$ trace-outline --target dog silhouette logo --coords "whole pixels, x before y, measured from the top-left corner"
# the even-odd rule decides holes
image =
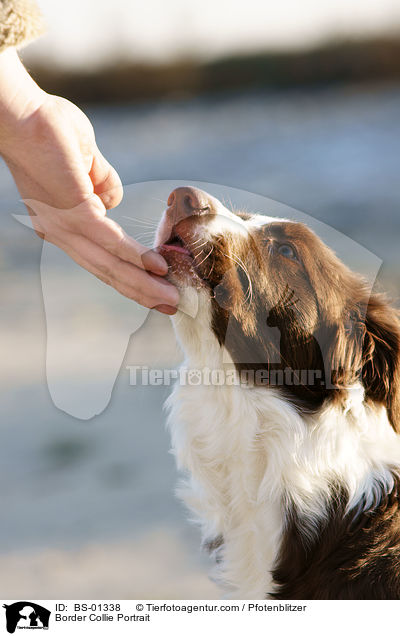
[[[146,353],[147,342],[152,342],[151,322],[145,327],[150,308],[134,304],[130,299],[116,293],[112,287],[106,285],[76,263],[64,252],[50,242],[44,240],[40,264],[40,276],[46,322],[46,378],[50,397],[57,408],[75,418],[86,420],[100,415],[108,405],[132,334]],[[345,260],[351,269],[361,271],[372,287],[382,262],[379,258],[345,235],[304,213],[268,198],[246,191],[210,183],[197,181],[190,184],[216,196],[222,202],[229,202],[229,208],[240,210],[252,210],[268,219],[289,219],[304,223],[312,229]],[[178,186],[187,186],[185,181],[166,180],[124,184],[124,204],[110,212],[113,221],[119,224],[127,234],[140,243],[150,241],[153,245],[152,227],[156,228],[165,209],[170,192]],[[268,363],[282,365],[282,343],[279,328],[279,314],[276,307],[268,321],[263,324],[270,347]],[[196,319],[198,307],[198,291],[194,288],[186,287],[181,292],[180,311]],[[227,270],[227,279],[214,287],[215,302],[228,311],[232,310],[228,292],[230,274]],[[37,212],[41,210],[51,213],[51,209],[39,201],[25,199],[27,206]],[[14,213],[15,220],[31,229],[35,227],[32,217]],[[229,321],[227,336],[234,345],[236,336],[234,321]],[[248,290],[244,288],[245,302],[250,305],[253,290],[249,281]],[[249,359],[246,351],[238,353],[243,363],[254,362],[254,355]],[[280,304],[290,304],[297,297],[289,298],[290,290]],[[232,272],[241,271],[240,263],[232,262]],[[131,210],[138,210],[139,218],[131,217]],[[194,384],[198,378],[193,374],[189,380]],[[244,230],[238,218],[238,231]],[[142,254],[151,249],[149,242]],[[59,216],[62,210],[52,210]],[[230,356],[226,356],[226,362],[231,363]],[[295,304],[290,308],[296,312]],[[160,346],[166,346],[163,339]],[[80,211],[75,207],[73,213]]]
[[[13,634],[17,628],[20,629],[48,629],[49,620],[51,612],[47,609],[37,604],[30,601],[21,601],[9,605],[5,604],[3,606],[6,611],[6,627],[8,632]]]

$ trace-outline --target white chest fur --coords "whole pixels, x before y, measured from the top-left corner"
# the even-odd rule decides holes
[[[223,536],[221,580],[232,588],[232,593],[239,598],[263,598],[271,586],[270,571],[278,549],[282,525],[282,516],[280,496],[269,498],[268,502],[260,500],[260,487],[266,474],[268,458],[264,451],[260,421],[251,403],[250,391],[235,387],[176,386],[168,402],[170,410],[169,423],[178,467],[189,472],[179,492],[185,502],[201,522],[204,540],[211,540],[219,535]]]

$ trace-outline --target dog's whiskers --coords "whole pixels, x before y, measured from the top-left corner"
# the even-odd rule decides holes
[[[134,217],[123,216],[121,217],[129,221],[134,221],[134,225],[142,225],[148,227],[150,227],[156,229],[158,225],[158,222],[148,219],[142,219]]]
[[[225,256],[237,264],[242,270],[246,276],[248,281],[248,289],[245,298],[245,302],[249,302],[251,305],[253,298],[253,288],[250,276],[248,271],[242,260],[236,255],[231,256],[227,254],[223,253],[224,257]]]
[[[200,263],[196,263],[196,267],[199,267],[211,254],[214,249],[214,245],[212,245],[211,249],[205,257],[204,257]]]
[[[166,205],[168,205],[167,201],[160,199],[156,197],[149,197],[153,200],[158,201]]]

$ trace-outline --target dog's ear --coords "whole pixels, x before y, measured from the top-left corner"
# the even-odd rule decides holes
[[[396,432],[400,434],[400,324],[398,312],[381,296],[375,295],[369,299],[366,315],[362,357],[362,379],[365,389],[366,396],[377,402],[386,405],[390,422]]]

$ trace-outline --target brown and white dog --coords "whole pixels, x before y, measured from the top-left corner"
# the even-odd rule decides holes
[[[179,287],[183,296],[189,291],[198,304],[195,318],[182,311],[172,321],[185,354],[185,368],[231,371],[231,381],[176,385],[169,400],[169,423],[177,466],[187,474],[180,494],[202,524],[204,543],[216,556],[219,578],[238,598],[311,599],[399,599],[400,593],[400,330],[397,312],[379,295],[371,295],[362,278],[351,272],[319,238],[302,223],[227,210],[217,199],[195,188],[182,187],[172,191],[155,242],[170,266],[169,279]]]

